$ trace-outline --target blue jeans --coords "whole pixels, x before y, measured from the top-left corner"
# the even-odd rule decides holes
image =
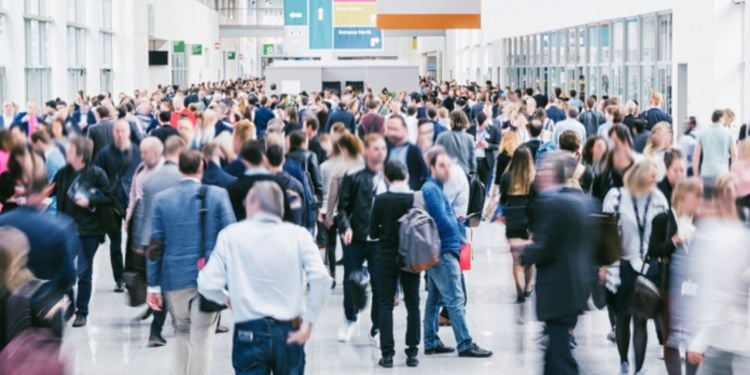
[[[88,307],[92,292],[92,285],[93,263],[94,257],[100,242],[98,236],[82,236],[80,239],[81,246],[78,251],[77,256],[77,268],[78,284],[76,304],[76,315],[88,316]]]
[[[232,358],[233,366],[237,375],[264,375],[273,373],[275,375],[300,375],[304,373],[305,361],[304,346],[295,344],[287,344],[287,339],[290,332],[294,331],[290,323],[279,322],[266,318],[236,324],[234,332]]]
[[[461,274],[457,255],[450,253],[443,253],[438,264],[427,270],[428,284],[428,294],[425,307],[424,324],[424,342],[425,350],[432,349],[441,345],[441,341],[438,335],[438,318],[440,305],[444,304],[449,314],[457,345],[458,352],[462,352],[471,348],[473,341],[464,317],[464,304],[465,296],[461,286]]]
[[[344,307],[346,320],[354,322],[357,321],[357,311],[353,301],[351,283],[347,282],[350,274],[363,268],[363,264],[366,260],[370,278],[370,284],[372,288],[371,319],[372,322],[371,335],[379,331],[379,291],[377,279],[378,273],[376,269],[376,257],[378,242],[371,242],[353,241],[351,244],[345,247],[343,255],[344,265]]]

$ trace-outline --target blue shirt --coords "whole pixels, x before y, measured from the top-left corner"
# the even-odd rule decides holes
[[[451,205],[443,191],[443,184],[429,176],[421,189],[425,203],[425,208],[437,225],[441,241],[441,254],[450,253],[458,256],[463,238],[463,229],[460,224]]]

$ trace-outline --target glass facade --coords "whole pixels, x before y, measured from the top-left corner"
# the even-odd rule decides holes
[[[67,28],[69,52],[68,71],[68,87],[70,97],[75,97],[76,93],[80,91],[85,91],[86,75],[86,71],[85,67],[86,63],[86,28],[79,26],[85,23],[85,13],[84,2],[81,0],[69,0],[68,7],[68,19],[69,23]]]
[[[531,35],[503,39],[505,65],[504,82],[513,89],[522,89],[532,87],[549,95],[557,86],[565,91],[576,90],[579,96],[595,95],[599,97],[606,95],[619,97],[621,101],[636,100],[645,108],[650,93],[657,90],[665,96],[664,110],[671,112],[672,102],[671,81],[672,15],[668,12],[609,20]]]
[[[25,70],[26,96],[27,100],[34,100],[39,103],[43,103],[47,98],[51,97],[51,70],[48,58],[48,27],[51,23],[51,19],[47,19],[46,4],[45,0],[26,0],[25,5],[25,54],[26,66]]]

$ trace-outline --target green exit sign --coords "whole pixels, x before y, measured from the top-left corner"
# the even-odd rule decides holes
[[[270,56],[275,54],[275,48],[274,44],[263,44],[263,55],[266,56]]]
[[[183,41],[174,41],[173,44],[173,52],[176,53],[184,53],[185,51],[185,42]]]
[[[192,55],[199,56],[203,55],[203,45],[199,44],[195,45],[192,45]]]
[[[236,58],[236,52],[230,51],[228,52],[227,53],[227,59],[230,60],[235,60]]]

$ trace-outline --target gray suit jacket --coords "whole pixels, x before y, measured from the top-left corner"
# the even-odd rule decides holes
[[[93,154],[95,158],[100,152],[100,151],[114,142],[113,137],[113,132],[114,122],[111,120],[104,120],[87,128],[87,137],[93,141],[94,145]]]
[[[152,227],[153,213],[153,204],[156,194],[169,188],[177,185],[182,177],[177,166],[170,162],[166,162],[147,179],[143,183],[143,194],[135,209],[133,223],[134,227],[132,232],[133,238],[132,245],[138,247],[145,247],[149,244]]]

